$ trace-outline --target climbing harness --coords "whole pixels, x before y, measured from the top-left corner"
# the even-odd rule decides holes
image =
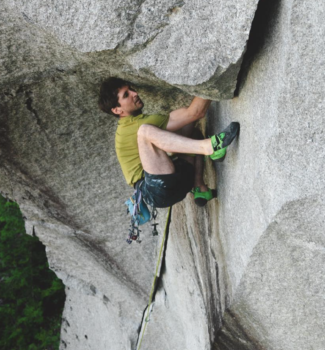
[[[144,334],[145,334],[146,327],[148,322],[150,321],[149,317],[150,315],[153,296],[155,290],[157,277],[158,277],[158,272],[161,260],[161,259],[165,244],[169,229],[169,226],[171,218],[171,211],[172,207],[169,207],[168,212],[167,219],[161,245],[159,254],[156,266],[155,274],[150,293],[149,300],[148,304],[145,318],[145,322],[141,337],[136,350],[140,350]]]
[[[130,244],[134,241],[141,244],[140,235],[141,231],[138,227],[149,221],[154,220],[154,224],[152,224],[153,228],[152,235],[157,237],[158,233],[156,226],[159,224],[155,221],[158,213],[155,207],[152,208],[151,213],[150,212],[147,205],[143,199],[140,187],[143,181],[137,181],[134,193],[125,203],[127,207],[127,214],[131,214],[131,222],[129,230],[128,238],[126,240],[127,243]]]

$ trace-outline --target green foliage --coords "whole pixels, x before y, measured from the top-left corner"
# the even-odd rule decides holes
[[[60,329],[61,317],[65,298],[64,287],[62,283],[49,268],[45,252],[45,248],[37,238],[28,236],[25,232],[24,222],[21,213],[17,204],[7,200],[0,196],[0,349],[5,350],[53,350],[59,348]]]

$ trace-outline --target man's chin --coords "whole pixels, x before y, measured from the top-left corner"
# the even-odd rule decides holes
[[[137,110],[133,113],[132,114],[133,116],[137,116],[141,114],[142,114],[142,108],[141,108]]]
[[[137,109],[136,110],[133,114],[133,115],[137,115],[142,114],[142,109],[144,105],[145,104],[141,101],[143,100],[140,100],[135,103]]]

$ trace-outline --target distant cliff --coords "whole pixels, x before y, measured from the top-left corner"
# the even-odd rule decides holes
[[[125,183],[115,155],[114,140],[116,121],[98,110],[97,99],[100,81],[113,74],[134,81],[145,104],[145,112],[165,113],[188,104],[194,94],[215,99],[200,127],[208,135],[220,131],[231,121],[241,122],[240,136],[229,148],[226,160],[215,167],[207,159],[205,176],[208,186],[218,188],[218,197],[203,208],[196,207],[191,195],[174,207],[165,257],[149,323],[143,338],[141,350],[217,350],[264,349],[271,350],[324,349],[325,241],[324,175],[325,171],[324,93],[325,3],[319,0],[310,3],[300,0],[255,0],[215,2],[181,1],[116,1],[48,2],[17,0],[5,0],[1,6],[0,125],[0,193],[18,202],[24,215],[27,233],[38,236],[45,245],[50,266],[65,283],[67,296],[61,331],[61,350],[135,350],[154,274],[166,213],[162,210],[158,216],[160,237],[152,237],[150,227],[144,228],[142,244],[125,244],[128,223],[123,202],[133,191]]]

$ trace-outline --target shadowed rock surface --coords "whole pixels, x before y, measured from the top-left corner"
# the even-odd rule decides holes
[[[321,350],[325,349],[324,210],[325,135],[324,130],[324,2],[319,0],[309,4],[301,0],[260,1],[235,92],[237,75],[257,1],[196,4],[193,0],[187,3],[115,2],[110,5],[111,17],[104,16],[108,11],[107,2],[56,3],[16,1],[4,2],[1,14],[0,119],[0,192],[18,202],[25,217],[27,232],[38,236],[46,246],[50,266],[65,283],[67,296],[61,331],[61,349],[94,349],[135,350],[152,282],[166,214],[164,210],[159,213],[159,239],[151,236],[150,227],[144,228],[142,245],[126,245],[128,222],[123,203],[132,191],[125,183],[115,156],[114,145],[115,120],[98,111],[96,100],[100,81],[108,75],[118,75],[136,82],[147,112],[166,112],[189,103],[192,98],[180,90],[218,99],[237,95],[232,100],[213,103],[202,129],[210,135],[221,130],[232,120],[241,123],[240,137],[229,148],[226,160],[215,167],[207,160],[205,177],[209,187],[218,187],[218,200],[213,200],[204,208],[196,207],[190,194],[185,201],[174,206],[165,259],[141,349],[187,350],[310,349]],[[179,59],[172,59],[181,45],[184,49]],[[220,79],[219,72],[223,63],[226,70]]]

